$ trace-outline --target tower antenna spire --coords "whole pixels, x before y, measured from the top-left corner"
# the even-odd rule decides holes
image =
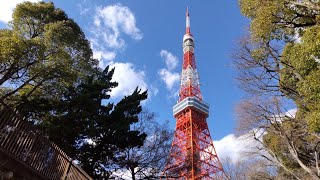
[[[190,34],[190,19],[188,7],[187,6],[186,13],[186,34]]]

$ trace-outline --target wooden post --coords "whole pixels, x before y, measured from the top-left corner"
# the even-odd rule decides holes
[[[67,166],[61,179],[63,180],[67,180],[68,175],[72,165],[72,161],[74,160],[70,159],[68,166]]]
[[[316,150],[315,153],[315,157],[316,163],[317,175],[320,176],[320,172],[318,162],[318,154]]]

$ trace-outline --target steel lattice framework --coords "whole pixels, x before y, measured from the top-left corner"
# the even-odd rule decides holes
[[[200,89],[199,78],[196,66],[194,52],[194,40],[190,30],[190,17],[187,9],[186,18],[186,33],[183,38],[183,50],[184,54],[183,59],[183,63],[179,96],[179,101],[173,108],[174,117],[176,118],[176,128],[169,159],[168,160],[164,172],[166,179],[196,180],[201,179],[228,179],[224,172],[214,147],[210,134],[206,120],[209,114],[209,105],[203,101]]]

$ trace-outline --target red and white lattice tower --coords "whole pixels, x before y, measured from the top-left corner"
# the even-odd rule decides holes
[[[210,134],[206,120],[209,114],[209,105],[203,101],[200,89],[199,78],[196,66],[194,52],[194,39],[190,31],[190,18],[187,8],[186,19],[186,33],[183,38],[183,63],[179,96],[179,101],[173,108],[173,113],[176,120],[176,128],[169,158],[163,172],[167,179],[195,180],[210,179],[228,179],[225,174],[214,147]]]

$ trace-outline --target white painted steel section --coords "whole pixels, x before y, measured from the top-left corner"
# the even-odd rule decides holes
[[[198,87],[200,85],[199,80],[199,76],[197,70],[192,68],[189,64],[187,68],[182,70],[182,72],[180,80],[181,86],[188,86],[189,84],[194,87]]]
[[[194,48],[191,46],[187,46],[183,48],[183,52],[185,53],[189,51],[193,53],[194,53]]]
[[[209,105],[203,101],[200,101],[198,98],[194,97],[188,97],[186,98],[180,102],[176,104],[173,108],[173,112],[174,116],[183,110],[188,107],[192,107],[198,110],[199,110],[208,116],[209,114]]]

